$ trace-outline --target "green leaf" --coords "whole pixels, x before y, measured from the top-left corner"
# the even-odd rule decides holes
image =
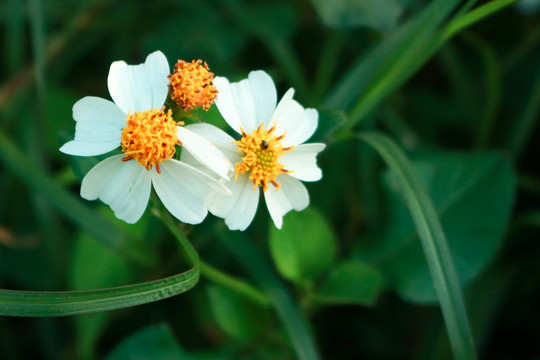
[[[264,308],[240,294],[225,287],[218,285],[210,285],[207,288],[211,309],[218,324],[223,331],[230,336],[238,340],[245,341],[249,341],[258,336],[265,330],[269,324],[270,315],[267,308]]]
[[[148,327],[138,331],[122,341],[118,346],[105,357],[105,360],[140,360],[144,359],[161,360],[189,360],[194,359],[188,355],[181,349],[168,326],[162,323],[161,325]]]
[[[188,291],[197,283],[199,276],[199,270],[197,266],[185,272],[166,278],[138,284],[106,289],[81,291],[51,292],[18,291],[8,290],[0,290],[0,315],[37,317],[42,316],[57,316],[81,314],[123,308],[160,300],[169,297]]]
[[[347,122],[347,118],[345,113],[341,111],[331,110],[319,110],[319,116],[317,129],[313,135],[308,142],[327,142],[331,135]]]
[[[315,291],[314,299],[319,302],[329,304],[346,304],[373,305],[382,287],[382,276],[378,270],[360,261],[354,260],[341,263],[335,266],[330,272],[324,281]]]
[[[395,0],[335,0],[331,1],[325,0],[311,0],[311,1],[325,25],[336,28],[347,28],[365,25],[374,28],[381,30],[388,30],[393,28],[402,14],[404,9],[403,1]]]
[[[376,133],[366,133],[360,137],[374,148],[384,160],[396,179],[396,183],[402,191],[415,224],[416,230],[419,236],[440,303],[451,344],[456,359],[475,360],[476,356],[462,293],[455,267],[444,233],[431,200],[427,194],[406,156],[394,142],[382,134]]]
[[[272,227],[270,235],[270,249],[275,263],[280,273],[286,278],[298,283],[313,282],[321,272],[325,271],[334,261],[336,254],[336,241],[332,229],[321,214],[312,208],[299,212],[292,211],[286,215],[281,230]]]
[[[512,170],[508,160],[496,154],[429,154],[413,162],[413,168],[431,199],[445,231],[450,249],[462,286],[467,286],[490,263],[499,247],[507,226],[514,199],[514,180]],[[401,296],[409,300],[424,303],[436,302],[437,297],[413,223],[409,216],[407,207],[397,190],[396,178],[387,176],[386,186],[389,193],[388,216],[384,234],[371,253],[376,257],[383,259],[384,267],[393,281],[393,285]]]

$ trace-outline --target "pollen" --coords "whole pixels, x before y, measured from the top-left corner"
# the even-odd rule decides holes
[[[243,137],[238,141],[232,142],[238,146],[238,150],[243,153],[242,162],[236,164],[236,172],[235,181],[239,174],[249,172],[250,174],[249,178],[253,181],[254,186],[254,190],[260,185],[266,192],[270,183],[278,190],[280,186],[280,181],[276,182],[276,177],[281,174],[286,174],[292,172],[285,169],[283,164],[279,163],[278,159],[287,151],[293,150],[294,147],[283,147],[281,142],[285,135],[276,136],[274,133],[276,129],[275,125],[269,129],[263,129],[263,124],[261,124],[258,129],[254,130],[252,134],[246,134],[241,127]]]
[[[169,81],[169,92],[172,99],[186,111],[201,106],[204,110],[208,110],[214,101],[218,92],[213,83],[214,74],[210,72],[207,63],[201,60],[193,61],[189,63],[182,60],[178,60],[174,67],[173,73],[168,77]]]
[[[148,171],[155,164],[158,172],[160,173],[159,163],[169,159],[174,155],[176,150],[175,145],[181,145],[177,135],[177,125],[183,125],[183,123],[176,123],[172,118],[172,111],[164,112],[163,109],[152,109],[142,112],[136,112],[128,116],[126,120],[127,126],[123,128],[121,140],[122,150],[126,156],[122,161],[136,160],[138,164],[144,166]]]

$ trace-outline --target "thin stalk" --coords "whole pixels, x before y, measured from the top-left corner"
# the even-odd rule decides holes
[[[154,214],[163,222],[180,244],[183,251],[187,258],[192,262],[192,267],[197,261],[199,264],[200,274],[206,278],[229,289],[234,291],[241,295],[264,307],[270,307],[270,300],[262,293],[249,284],[233,277],[206,263],[199,258],[197,254],[190,251],[193,248],[186,237],[168,213],[167,214],[163,208],[159,209],[154,209]]]

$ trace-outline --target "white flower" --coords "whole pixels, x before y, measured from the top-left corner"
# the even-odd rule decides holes
[[[186,126],[193,132],[205,137],[220,149],[236,167],[235,178],[226,183],[233,196],[218,196],[208,209],[215,215],[223,218],[230,230],[245,230],[253,219],[258,205],[260,188],[262,187],[268,210],[277,228],[281,228],[283,216],[292,209],[299,211],[307,207],[309,203],[309,195],[301,181],[317,181],[322,177],[322,173],[316,162],[316,155],[326,147],[321,143],[304,144],[316,130],[318,122],[318,112],[313,109],[305,109],[293,99],[294,89],[289,89],[277,106],[276,88],[271,78],[263,71],[252,71],[247,79],[231,84],[226,78],[216,77],[214,81],[218,91],[216,104],[220,112],[227,122],[242,138],[237,141],[219,129],[205,124],[197,124]],[[183,153],[181,159],[188,163],[195,164],[190,154]]]
[[[73,116],[76,122],[75,139],[64,144],[59,150],[67,154],[82,156],[92,156],[106,153],[122,146],[123,154],[111,156],[93,167],[82,181],[81,196],[89,200],[99,199],[110,206],[118,218],[130,223],[138,221],[146,209],[152,185],[164,205],[175,217],[184,222],[193,224],[200,223],[207,215],[207,206],[217,192],[228,194],[228,190],[212,177],[192,166],[172,158],[177,145],[182,145],[184,152],[188,152],[203,166],[217,176],[226,177],[232,166],[225,156],[207,140],[174,122],[170,110],[166,113],[163,106],[168,94],[169,65],[163,53],[158,51],[149,55],[143,65],[128,65],[122,61],[115,62],[111,65],[108,77],[108,86],[113,102],[97,97],[84,97],[73,105]]]

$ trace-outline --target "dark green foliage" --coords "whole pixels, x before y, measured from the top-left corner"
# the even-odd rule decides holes
[[[70,360],[171,359],[199,360],[378,359],[474,359],[474,352],[482,359],[539,359],[540,247],[540,185],[538,133],[540,106],[540,11],[534,0],[461,1],[457,0],[256,0],[174,0],[146,2],[94,0],[80,1],[7,0],[0,3],[1,52],[0,65],[0,292],[0,313],[30,318],[0,317],[0,359]],[[255,220],[245,232],[229,232],[222,220],[210,215],[201,225],[190,226],[154,216],[163,209],[152,202],[137,225],[123,224],[101,201],[89,202],[80,197],[80,183],[87,172],[104,157],[73,157],[57,150],[74,135],[73,104],[86,95],[108,98],[107,77],[110,64],[117,59],[136,65],[154,50],[162,50],[171,67],[177,59],[206,61],[215,75],[241,81],[251,70],[264,69],[275,80],[279,98],[292,86],[299,104],[319,110],[319,127],[309,142],[324,142],[328,147],[317,157],[324,176],[319,182],[305,182],[311,200],[307,210],[287,213],[281,230],[275,229],[262,199]],[[209,111],[194,110],[185,123],[208,122],[232,133],[214,105]],[[38,319],[32,316],[74,314],[78,315]],[[103,292],[67,292],[97,289]],[[190,244],[200,253],[200,263]]]

